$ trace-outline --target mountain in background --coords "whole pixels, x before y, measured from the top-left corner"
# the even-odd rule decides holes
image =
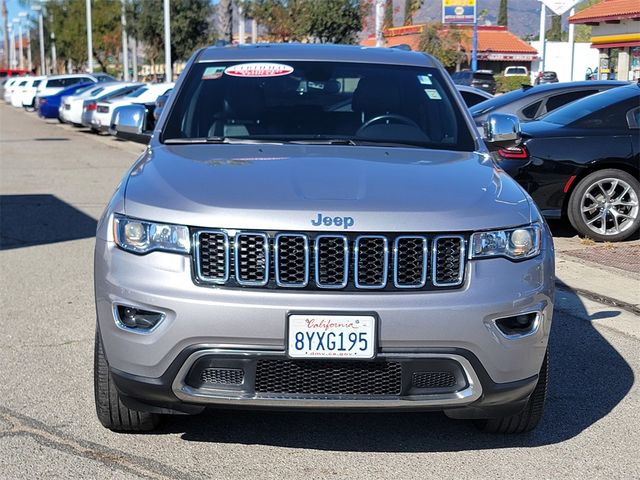
[[[510,0],[508,4],[508,26],[510,31],[519,36],[523,37],[528,35],[537,36],[539,27],[540,4],[539,0]],[[414,24],[424,23],[428,21],[441,21],[442,15],[442,0],[425,0],[423,5],[420,9],[414,16]],[[478,0],[477,5],[478,13],[485,8],[489,13],[486,19],[491,25],[496,25],[500,0]],[[396,26],[402,26],[404,18],[404,0],[394,0],[394,21]],[[547,19],[547,29],[550,25],[550,19]],[[563,19],[565,21],[569,14],[564,14]],[[373,26],[375,22],[368,22],[369,25]]]

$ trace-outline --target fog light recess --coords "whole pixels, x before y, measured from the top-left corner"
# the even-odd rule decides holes
[[[116,305],[116,322],[120,328],[136,331],[143,333],[151,332],[165,317],[163,313],[144,310],[135,307],[122,305]]]
[[[503,335],[509,338],[519,338],[525,336],[531,335],[537,331],[540,322],[541,314],[538,312],[530,312],[508,317],[497,319],[495,323],[497,327]]]

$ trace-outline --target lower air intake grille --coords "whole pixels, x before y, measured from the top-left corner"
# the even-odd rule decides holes
[[[417,388],[431,389],[436,388],[451,388],[455,386],[457,382],[454,374],[450,372],[415,372],[412,376],[412,385]]]
[[[244,377],[244,373],[242,369],[228,368],[206,368],[201,371],[200,380],[205,384],[234,385],[239,385],[243,383]]]
[[[257,363],[255,391],[261,393],[273,393],[311,395],[401,395],[401,386],[402,368],[400,362],[359,362],[337,361],[299,361],[259,360]]]

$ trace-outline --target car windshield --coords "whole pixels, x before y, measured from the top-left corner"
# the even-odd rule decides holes
[[[381,143],[469,151],[475,149],[475,142],[463,115],[443,77],[436,68],[343,62],[281,61],[245,63],[201,63],[193,66],[176,98],[164,128],[161,141],[172,143],[190,140],[234,140],[316,143]]]
[[[148,87],[144,86],[135,90],[126,96],[130,98],[135,98],[141,95],[147,91],[148,89]]]
[[[496,108],[501,107],[519,99],[525,95],[525,91],[522,89],[518,89],[492,98],[479,103],[470,108],[471,114],[475,116],[487,112]]]

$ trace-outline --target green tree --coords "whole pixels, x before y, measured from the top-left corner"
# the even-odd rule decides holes
[[[308,34],[323,43],[354,43],[356,39],[356,35],[362,30],[362,8],[359,0],[332,0],[314,1],[312,0],[307,2],[309,7],[305,10],[308,15]]]
[[[497,21],[498,25],[508,27],[508,0],[501,0],[500,3],[498,16]]]
[[[393,0],[385,0],[384,12],[383,23],[383,29],[392,28],[394,25],[394,11]]]
[[[309,2],[304,0],[254,0],[251,10],[253,17],[263,26],[267,29],[268,34],[272,39],[284,42],[295,41],[299,41],[303,39],[308,35],[309,23]]]
[[[405,0],[405,6],[404,25],[413,25],[413,17],[418,10],[420,9],[424,2],[424,0]]]
[[[447,68],[454,68],[459,69],[465,57],[462,45],[464,40],[464,34],[461,30],[453,28],[445,29],[441,23],[437,22],[430,22],[425,25],[420,41],[419,46],[420,50],[434,56]]]
[[[220,0],[218,4],[217,11],[218,16],[219,28],[221,39],[230,42],[233,40],[232,37],[233,30],[232,26],[233,18],[233,4],[232,0]]]

